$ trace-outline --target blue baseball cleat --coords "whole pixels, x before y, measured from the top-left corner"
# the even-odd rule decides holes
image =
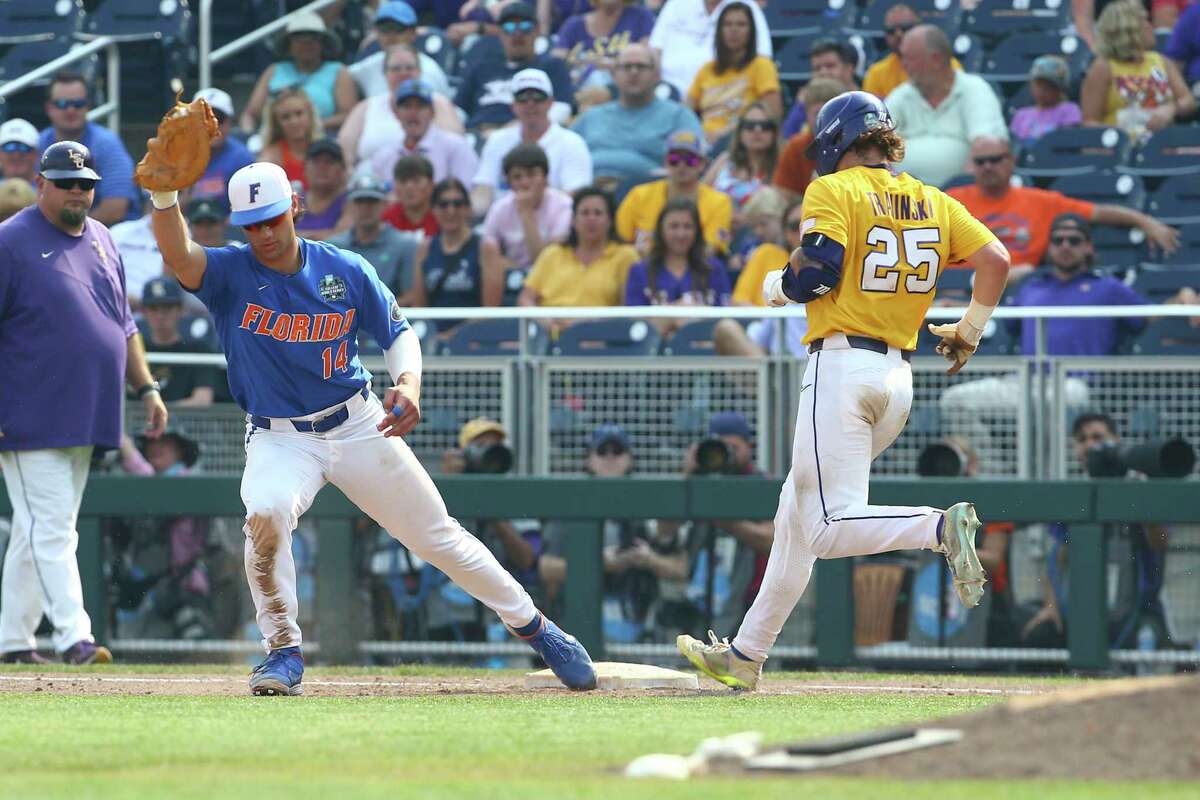
[[[289,647],[270,651],[266,659],[252,671],[249,683],[252,694],[259,696],[293,696],[303,694],[302,681],[304,666],[303,657],[299,647]]]
[[[539,614],[540,624],[532,634],[523,635],[515,630],[512,632],[528,643],[537,653],[564,685],[573,690],[594,690],[597,685],[596,675],[589,655],[583,645],[573,636],[568,634],[543,615]]]

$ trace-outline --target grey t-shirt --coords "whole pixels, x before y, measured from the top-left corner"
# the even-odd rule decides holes
[[[358,241],[352,228],[327,240],[329,244],[359,254],[374,266],[382,282],[388,286],[394,294],[400,295],[412,288],[414,279],[414,263],[416,253],[423,236],[415,232],[401,232],[384,222],[378,237],[369,244]]]

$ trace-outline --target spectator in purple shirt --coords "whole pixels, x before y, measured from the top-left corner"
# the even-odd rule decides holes
[[[613,81],[611,72],[620,53],[631,44],[647,41],[654,25],[655,17],[651,11],[628,0],[597,0],[593,10],[570,17],[559,29],[553,54],[566,60],[571,72],[572,83],[576,88],[611,85]]]
[[[1183,11],[1165,47],[1164,54],[1175,62],[1188,84],[1193,85],[1200,81],[1200,4],[1192,4]]]
[[[732,289],[728,274],[721,264],[707,256],[698,208],[689,198],[676,198],[667,202],[658,218],[653,243],[648,257],[630,268],[625,287],[625,305],[723,306],[729,304]],[[665,336],[687,320],[657,319],[653,322]]]
[[[84,608],[76,554],[78,536],[75,525],[94,447],[117,448],[121,442],[122,399],[126,381],[137,390],[149,418],[147,434],[158,437],[166,426],[167,412],[149,370],[125,292],[124,269],[117,249],[104,225],[88,217],[100,178],[88,149],[76,141],[55,142],[43,152],[39,166],[37,202],[0,224],[0,374],[4,375],[4,391],[0,392],[0,465],[14,514],[0,589],[0,661],[11,663],[46,663],[36,651],[35,632],[44,613],[54,627],[54,647],[66,663],[77,665],[111,661],[111,653],[94,643],[90,619]]]
[[[1045,55],[1034,60],[1029,77],[1030,89],[1036,105],[1019,108],[1015,113],[1010,126],[1015,139],[1024,145],[1031,145],[1042,136],[1057,128],[1081,125],[1082,113],[1080,107],[1066,97],[1070,86],[1069,68],[1065,60],[1059,56]]]

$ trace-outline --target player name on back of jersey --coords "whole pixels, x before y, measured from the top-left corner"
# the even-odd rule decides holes
[[[875,192],[867,192],[867,197],[874,211],[877,215],[890,217],[898,220],[915,221],[924,221],[932,218],[932,211],[928,200],[911,196],[906,194],[892,193],[879,194]]]
[[[297,342],[316,342],[333,341],[341,338],[350,332],[356,309],[351,308],[344,312],[312,314],[300,313],[281,313],[254,303],[247,303],[239,329],[251,330],[256,335],[268,336],[278,341]]]

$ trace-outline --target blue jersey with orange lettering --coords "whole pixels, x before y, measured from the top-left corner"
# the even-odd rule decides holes
[[[259,262],[247,244],[205,249],[207,267],[200,287],[193,292],[211,311],[228,363],[229,386],[234,400],[249,414],[280,418],[305,416],[341,403],[360,390],[372,377],[358,359],[357,335],[360,328],[370,334],[385,350],[409,326],[390,290],[380,280],[373,266],[360,256],[325,243],[300,238],[301,270],[290,275],[273,271]]]

